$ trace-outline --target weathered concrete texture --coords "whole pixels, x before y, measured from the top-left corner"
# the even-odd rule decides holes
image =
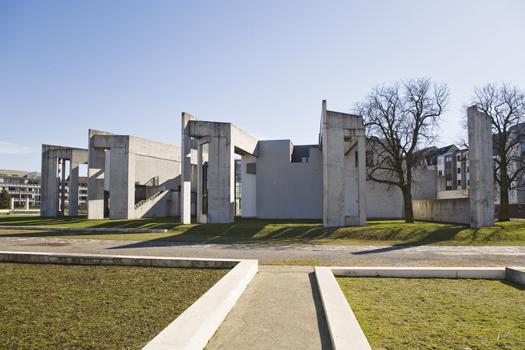
[[[424,200],[420,200],[412,201],[414,218],[414,220],[440,222],[445,223],[470,224],[470,198],[458,198],[456,199]]]
[[[110,150],[111,154],[109,170],[110,174],[109,189],[111,206],[110,211],[110,219],[132,219],[145,213],[168,216],[172,211],[168,208],[148,208],[135,212],[135,186],[140,185],[152,188],[159,192],[170,189],[174,191],[176,184],[174,180],[180,173],[180,147],[126,135],[117,135],[93,130],[89,130],[89,146],[88,195],[88,219],[103,219],[104,178],[105,174],[104,150]],[[165,206],[172,201],[163,201],[157,200],[150,203],[160,206]]]
[[[64,215],[65,207],[65,170],[66,160],[70,160],[69,202],[69,215],[74,216],[78,215],[78,204],[79,164],[86,164],[88,161],[88,150],[75,148],[49,145],[42,145],[42,154],[41,209],[41,216],[53,216]],[[62,180],[59,175],[59,169],[62,165]],[[59,189],[62,181],[62,195],[59,194]]]
[[[494,226],[494,189],[493,158],[491,119],[487,115],[477,110],[477,106],[470,106],[468,110],[469,157],[470,173],[470,227],[477,228]]]
[[[505,270],[505,277],[506,279],[520,284],[525,285],[525,267],[507,267]]]
[[[190,177],[187,168],[191,154],[188,147],[191,142],[191,138],[197,139],[199,145],[197,153],[197,219],[199,223],[233,223],[235,211],[235,180],[234,153],[257,156],[257,140],[252,137],[230,123],[222,123],[202,121],[184,112],[182,118],[182,152],[183,166],[181,178],[182,203],[181,208],[182,212],[181,223],[190,224],[190,218],[188,214],[189,204],[189,193],[191,186]],[[203,165],[207,157],[207,181],[204,182]],[[206,191],[202,188],[206,182]]]
[[[369,343],[361,328],[338,283],[329,267],[315,267],[316,278],[330,334],[333,349],[336,350],[340,349],[371,350]]]
[[[284,267],[278,269],[262,266],[260,270],[218,330],[205,348],[209,350],[224,349],[232,350],[259,349],[330,349],[330,340],[312,267],[302,268],[300,272],[296,269]]]
[[[322,173],[323,165],[322,154],[317,146],[313,146],[309,150],[310,162],[291,162],[292,151],[294,147],[290,140],[276,140],[274,141],[259,141],[259,156],[257,160],[257,197],[256,201],[257,213],[257,218],[264,219],[270,218],[275,219],[321,219],[323,215],[323,200]],[[242,201],[242,209],[244,213],[245,201],[243,196]],[[243,195],[244,193],[244,176],[243,178]]]
[[[480,268],[468,267],[331,267],[330,269],[335,276],[348,277],[377,277],[400,278],[437,278],[460,279],[505,279],[505,268],[487,267]]]
[[[365,133],[362,116],[326,111],[326,101],[323,101],[322,112],[321,131],[319,145],[323,155],[323,225],[327,227],[352,226],[366,226],[366,186]],[[350,168],[355,165],[355,156],[358,160],[357,181],[357,190],[352,190],[350,182],[356,178],[355,170]],[[357,212],[352,209],[357,201]]]

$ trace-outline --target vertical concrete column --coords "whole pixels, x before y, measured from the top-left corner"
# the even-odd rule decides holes
[[[326,227],[338,227],[345,226],[345,177],[344,154],[344,129],[340,128],[331,127],[326,124],[326,120],[324,120],[323,131],[323,209],[323,225]]]
[[[70,170],[69,193],[69,216],[78,216],[78,200],[79,168],[79,163],[74,161],[73,158],[70,161]]]
[[[181,224],[191,224],[191,139],[189,133],[189,127],[188,125],[189,121],[194,119],[192,116],[186,113],[182,113],[182,123],[181,128],[182,132],[181,139],[181,204],[180,208],[181,216]],[[197,206],[199,205],[199,199],[197,199]],[[197,213],[199,213],[199,209],[197,208]]]
[[[88,219],[104,219],[104,183],[105,161],[105,153],[103,148],[94,148],[91,144],[88,153],[88,210],[87,215]]]
[[[231,138],[231,124],[224,124],[217,127],[216,133],[210,137],[209,147],[208,188],[208,212],[207,223],[230,223],[234,221],[234,185],[234,150]]]
[[[65,213],[65,202],[66,182],[65,176],[66,168],[66,159],[61,158],[63,159],[60,159],[61,172],[60,189],[61,194],[60,197],[60,208],[59,215],[64,217]]]
[[[358,208],[359,226],[366,226],[366,160],[365,137],[364,132],[362,134],[357,136],[358,150]]]
[[[203,148],[204,144],[201,144],[200,139],[199,141],[197,153],[197,178],[196,183],[197,187],[196,196],[196,207],[197,223],[207,223],[207,215],[203,214]]]
[[[477,110],[477,106],[470,106],[468,110],[469,157],[470,193],[470,228],[477,228],[494,226],[494,193],[493,160],[492,135],[491,122],[490,118],[485,114]]]
[[[111,151],[110,184],[110,219],[134,219],[135,190],[135,156],[133,146],[133,137],[127,136],[113,136],[112,140]]]
[[[11,201],[10,208],[12,210],[14,210],[14,206],[15,198],[13,197],[11,197]]]
[[[25,206],[25,210],[29,210],[29,195],[26,196]]]
[[[257,185],[256,172],[256,162],[257,158],[249,154],[244,154],[246,155],[242,155],[242,160],[241,167],[242,175],[241,182],[242,180],[241,192],[242,204],[241,217],[249,217],[253,218],[257,216],[256,204],[257,200],[257,196],[256,189]],[[248,173],[248,164],[252,165],[249,167],[255,167],[255,172],[253,172],[254,169],[250,169],[250,173]]]
[[[58,168],[57,159],[52,153],[47,145],[42,145],[42,158],[41,181],[41,203],[40,216],[57,216],[58,208]]]

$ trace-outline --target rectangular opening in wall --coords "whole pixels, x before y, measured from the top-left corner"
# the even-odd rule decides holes
[[[520,212],[522,212],[522,205],[518,205],[517,207],[517,211]]]

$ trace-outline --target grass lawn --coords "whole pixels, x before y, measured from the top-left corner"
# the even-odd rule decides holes
[[[490,228],[474,229],[461,225],[418,222],[409,225],[401,221],[368,221],[366,227],[324,228],[321,220],[273,220],[237,219],[232,224],[204,224],[180,225],[180,218],[165,218],[122,220],[87,220],[85,216],[73,217],[1,216],[0,225],[19,226],[40,226],[85,228],[89,227],[124,228],[158,228],[167,229],[168,233],[131,233],[26,231],[0,230],[0,236],[32,236],[147,241],[171,241],[205,243],[251,243],[274,244],[312,244],[389,245],[405,244],[414,245],[525,245],[525,220],[516,219],[509,222],[499,223]]]
[[[480,280],[424,279],[377,278],[344,278],[337,278],[344,293],[373,349],[462,349],[469,348],[473,350],[486,349],[525,349],[525,287],[508,281]]]
[[[0,263],[0,349],[140,349],[169,324],[230,270],[220,269],[187,269],[165,268],[64,265]]]

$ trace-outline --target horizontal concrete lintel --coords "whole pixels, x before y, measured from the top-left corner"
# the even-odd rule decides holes
[[[79,231],[86,232],[84,231],[105,232],[113,232],[136,233],[166,233],[168,229],[145,229],[123,228],[94,228],[90,227],[80,228],[58,227],[32,226],[0,226],[0,229],[15,230],[41,230],[64,231]]]

